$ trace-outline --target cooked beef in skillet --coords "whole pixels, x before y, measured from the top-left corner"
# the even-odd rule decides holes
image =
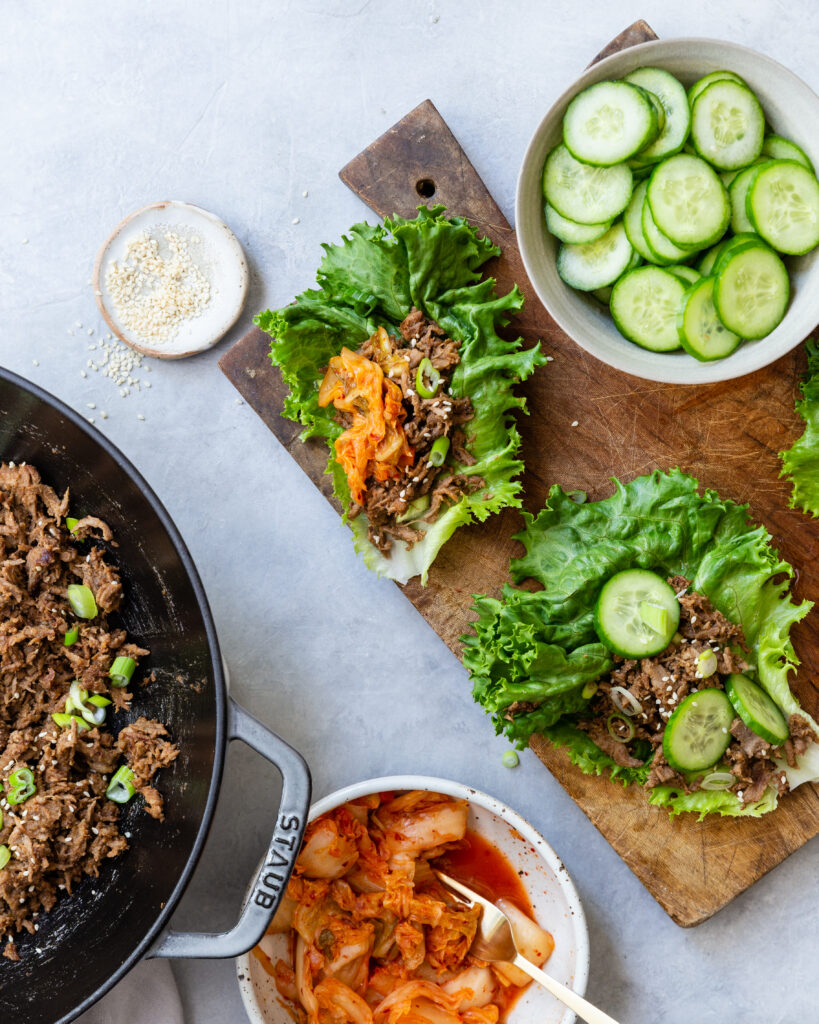
[[[69,494],[58,496],[31,466],[0,464],[0,772],[2,823],[0,830],[0,876],[0,935],[6,936],[4,956],[19,960],[13,931],[38,931],[38,916],[71,890],[83,875],[98,876],[101,863],[127,850],[128,842],[119,829],[120,807],[105,796],[111,774],[124,764],[133,772],[132,786],[143,796],[146,813],[162,820],[162,798],[151,783],[157,770],[173,761],[179,752],[161,723],[140,718],[113,735],[114,713],[129,709],[133,695],[125,688],[112,687],[109,671],[115,657],[144,658],[149,652],[129,641],[126,632],[109,624],[106,616],[120,606],[124,590],[116,570],[106,562],[103,548],[94,544],[97,538],[114,543],[107,524],[91,516],[79,521],[71,534],[65,525]],[[88,696],[97,695],[113,701],[101,726],[90,726],[76,713],[62,729],[51,716],[65,713],[71,685],[76,680]],[[89,620],[77,617],[66,595],[70,584],[85,584],[95,597],[98,614]],[[32,779],[34,793],[17,803],[20,772]],[[77,641],[66,646],[65,637],[77,628]]]

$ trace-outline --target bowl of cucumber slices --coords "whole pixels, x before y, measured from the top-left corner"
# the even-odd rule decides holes
[[[740,45],[710,39],[673,39],[644,43],[616,54],[591,67],[551,106],[528,146],[519,177],[516,201],[517,233],[524,264],[538,296],[559,326],[586,351],[619,370],[647,379],[678,384],[703,384],[735,378],[762,368],[792,350],[819,322],[819,187],[814,168],[819,165],[819,139],[810,127],[819,122],[819,98],[807,84],[774,60]]]

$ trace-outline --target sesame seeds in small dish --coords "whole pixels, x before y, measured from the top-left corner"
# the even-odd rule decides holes
[[[153,203],[129,215],[117,226],[99,251],[94,267],[93,282],[97,304],[108,326],[121,341],[147,356],[173,359],[193,355],[214,346],[236,322],[245,303],[248,286],[248,268],[240,243],[228,226],[214,215],[194,205],[176,200]]]

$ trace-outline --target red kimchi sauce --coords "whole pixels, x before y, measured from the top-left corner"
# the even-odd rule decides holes
[[[466,836],[459,847],[445,853],[434,861],[434,866],[476,891],[480,895],[493,902],[503,898],[513,903],[525,914],[534,920],[535,916],[529,897],[519,875],[504,854],[495,846],[479,834],[467,829]]]

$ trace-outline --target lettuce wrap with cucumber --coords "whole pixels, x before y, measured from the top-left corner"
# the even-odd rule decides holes
[[[507,506],[520,507],[520,440],[512,412],[525,409],[525,401],[512,388],[546,361],[538,346],[523,351],[521,340],[505,341],[497,333],[522,306],[523,297],[516,285],[507,295],[497,295],[492,278],[481,277],[481,267],[501,251],[460,217],[445,218],[443,206],[420,207],[416,219],[386,218],[383,227],[356,223],[338,245],[324,245],[325,254],[317,274],[318,287],[304,292],[289,306],[257,315],[256,323],[272,337],[271,358],[290,390],[282,414],[303,424],[301,439],[322,438],[331,449],[327,470],[360,554],[372,570],[401,582],[420,574],[423,583],[440,548],[459,526],[484,519]],[[359,382],[368,377],[369,405],[378,398],[373,388],[384,387],[384,416],[394,418],[383,429],[401,432],[421,396],[440,400],[441,412],[460,411],[460,435],[439,439],[436,455],[454,485],[440,488],[444,501],[433,500],[432,514],[407,526],[405,516],[396,517],[395,530],[409,535],[409,542],[378,546],[361,499],[367,485],[375,487],[371,460],[356,478],[343,467],[344,446],[358,428],[354,417],[363,415],[361,402],[339,415],[342,376],[349,382],[357,372]],[[428,359],[408,377],[404,366],[403,395],[389,379],[371,382],[381,371],[362,356],[376,349],[384,367],[394,368],[418,338],[402,339],[402,326],[415,311],[424,318],[423,329],[435,335],[438,353],[449,367],[444,378]],[[410,483],[422,473],[412,462],[413,449],[402,435],[392,447],[400,451],[400,468]],[[366,462],[355,449],[346,464]],[[370,426],[366,423],[352,439],[353,448]],[[336,396],[329,405],[324,392]],[[381,438],[382,449],[391,437]],[[351,494],[351,479],[358,488]]]
[[[615,479],[615,493],[607,499],[587,503],[583,494],[552,486],[546,506],[536,517],[524,512],[525,528],[517,537],[526,553],[510,563],[514,583],[535,579],[542,588],[534,592],[507,584],[500,599],[475,597],[473,633],[463,637],[463,661],[471,676],[474,698],[492,717],[496,728],[522,749],[534,733],[543,734],[555,745],[567,748],[572,761],[588,774],[607,774],[625,784],[646,785],[655,751],[641,763],[619,764],[577,725],[588,713],[597,684],[622,662],[600,639],[595,629],[595,608],[602,588],[616,574],[635,569],[649,570],[664,578],[684,577],[697,595],[703,595],[724,619],[741,627],[747,649],[742,652],[748,672],[787,718],[798,713],[814,731],[819,727],[800,706],[788,683],[799,662],[790,639],[790,628],[809,612],[812,602],[794,600],[789,590],[795,570],[778,556],[764,527],[748,521],[747,507],[724,499],[710,489],[700,494],[697,481],[678,469],[641,476],[625,484]],[[734,792],[658,785],[648,791],[650,802],[667,807],[673,815],[682,811],[757,816],[777,806],[777,789],[769,787],[759,799],[744,803]],[[791,787],[819,775],[819,755],[814,742],[796,768],[776,761]]]

